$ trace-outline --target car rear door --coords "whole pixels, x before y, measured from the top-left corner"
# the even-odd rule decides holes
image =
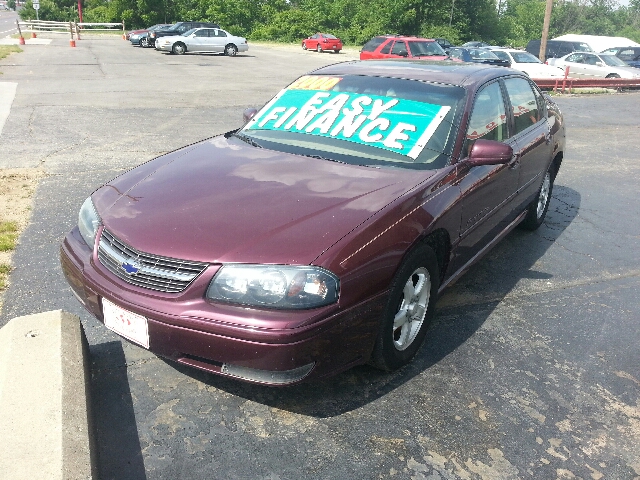
[[[208,29],[210,30],[209,34],[210,38],[209,37],[211,51],[215,53],[223,53],[227,42],[227,34],[225,31],[218,29]]]
[[[536,195],[553,154],[553,145],[546,113],[546,103],[539,90],[529,80],[519,77],[513,77],[504,79],[504,84],[512,115],[510,128],[519,165],[518,202],[522,207],[526,206]]]

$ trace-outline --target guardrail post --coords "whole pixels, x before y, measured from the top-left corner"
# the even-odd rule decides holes
[[[22,35],[21,28],[20,30],[20,25],[18,20],[16,20],[16,23],[19,35],[20,35],[19,44],[21,45],[25,45],[25,41]]]
[[[71,38],[70,41],[70,46],[72,47],[76,47],[76,46],[73,33],[73,25],[71,21],[69,23],[69,29]]]
[[[77,39],[77,40],[81,40],[79,28],[77,22],[74,22],[75,31]]]
[[[126,36],[125,23],[126,22],[122,21],[122,27],[123,31],[122,38],[126,40]]]

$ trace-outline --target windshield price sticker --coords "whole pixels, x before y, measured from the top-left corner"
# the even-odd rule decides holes
[[[274,97],[246,126],[245,130],[268,130],[300,133],[339,139],[380,148],[404,155],[415,160],[421,152],[450,109],[449,107],[391,97],[325,90],[334,81],[333,86],[339,82],[340,78],[307,76],[300,79]],[[314,86],[313,90],[306,89]]]

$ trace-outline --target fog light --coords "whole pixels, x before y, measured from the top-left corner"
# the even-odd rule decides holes
[[[255,382],[282,385],[292,383],[301,380],[309,374],[316,363],[312,363],[307,365],[290,370],[284,371],[272,371],[256,369],[230,364],[223,364],[221,371],[228,375]]]

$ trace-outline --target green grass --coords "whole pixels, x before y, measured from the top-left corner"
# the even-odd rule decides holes
[[[0,45],[0,59],[4,58],[11,54],[12,53],[18,53],[23,51],[20,47],[13,45]]]
[[[0,291],[4,290],[6,287],[6,283],[7,277],[11,269],[10,265],[4,264],[0,264]]]
[[[0,252],[4,252],[11,251],[15,249],[16,243],[18,236],[18,226],[16,222],[0,222]]]

